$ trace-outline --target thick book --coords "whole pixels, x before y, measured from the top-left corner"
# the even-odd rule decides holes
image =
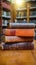
[[[24,37],[12,36],[5,36],[5,42],[32,42],[33,41],[33,37]]]
[[[10,50],[22,50],[20,49],[25,50],[29,49],[28,50],[30,49],[34,49],[34,45],[33,42],[21,42],[23,43],[19,42],[21,43],[10,44],[12,43],[8,44],[3,44],[3,49],[7,50],[5,49]]]
[[[7,36],[19,36],[22,37],[20,36],[25,37],[33,37],[34,35],[34,29],[3,29],[3,34],[5,34]]]

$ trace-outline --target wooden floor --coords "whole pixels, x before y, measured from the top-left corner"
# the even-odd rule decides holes
[[[3,51],[0,50],[0,65],[36,65],[36,40],[34,46],[35,47],[34,50],[16,50],[12,51],[14,50],[8,51],[10,50],[6,51],[1,50]]]

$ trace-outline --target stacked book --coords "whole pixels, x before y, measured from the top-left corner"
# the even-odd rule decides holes
[[[6,29],[3,29],[3,33],[5,36],[5,44],[3,45],[4,47],[4,49],[34,49],[34,41],[33,43],[34,37],[34,24],[27,23],[23,24],[25,23],[12,23],[11,25],[10,23],[10,28]]]

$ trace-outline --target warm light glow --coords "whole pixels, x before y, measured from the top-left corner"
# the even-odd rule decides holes
[[[16,0],[16,4],[19,5],[23,4],[22,3],[22,0]]]

